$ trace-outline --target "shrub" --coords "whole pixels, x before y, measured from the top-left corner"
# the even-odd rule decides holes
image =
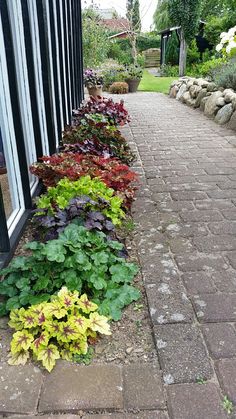
[[[101,232],[92,232],[81,226],[70,224],[59,236],[58,240],[51,240],[46,243],[30,242],[24,248],[31,250],[32,255],[16,257],[7,268],[2,270],[3,280],[0,284],[0,293],[6,298],[0,305],[1,316],[12,310],[49,300],[52,294],[56,292],[63,286],[67,286],[69,290],[87,294],[95,303],[99,303],[99,313],[108,315],[117,320],[121,317],[121,309],[140,296],[136,289],[129,285],[138,271],[137,266],[124,260],[119,254],[123,247],[120,242],[106,240],[106,236]]]
[[[189,47],[188,46],[187,55],[187,65],[190,65],[195,63],[199,63],[200,61],[200,53],[197,44],[196,39],[195,39],[193,40],[192,40]]]
[[[115,94],[121,94],[128,93],[129,89],[128,84],[125,82],[114,82],[110,87],[109,89],[110,93]]]
[[[166,50],[165,61],[167,64],[168,65],[178,65],[179,59],[179,40],[177,35],[175,31],[173,31],[171,36],[168,40]]]
[[[135,160],[135,156],[132,152],[124,137],[122,136],[120,131],[114,126],[107,125],[106,122],[97,122],[90,118],[85,119],[87,120],[82,120],[80,125],[66,127],[66,128],[63,134],[62,142],[64,145],[73,144],[77,146],[73,149],[66,147],[66,150],[71,151],[75,150],[76,151],[87,152],[91,151],[93,154],[119,158],[123,163],[130,164]]]
[[[162,77],[178,77],[179,73],[179,66],[173,66],[164,64],[161,66],[160,73]]]
[[[120,64],[120,63],[113,60],[109,60],[100,67],[100,70],[103,75],[104,83],[104,88],[108,89],[110,85],[114,82],[120,82],[124,80],[124,74],[123,74],[125,69],[124,65]]]
[[[99,205],[91,204],[90,202],[89,207],[94,211],[100,211],[112,221],[114,225],[119,225],[125,216],[124,212],[121,208],[122,203],[122,199],[114,195],[114,190],[108,187],[100,180],[96,178],[92,179],[88,176],[83,176],[78,181],[72,182],[66,178],[59,181],[56,187],[49,187],[47,193],[38,198],[37,203],[37,209],[48,209],[50,214],[54,214],[54,208],[58,207],[63,210],[68,206],[71,199],[82,196],[87,196],[95,202],[98,201]],[[102,202],[104,205],[102,209],[101,205]]]
[[[187,73],[189,76],[198,77],[207,77],[213,80],[214,78],[215,73],[224,65],[225,61],[224,59],[220,58],[216,59],[212,59],[203,63],[196,64],[191,66],[187,68]]]
[[[11,354],[8,363],[11,365],[25,365],[32,352],[35,359],[42,362],[42,365],[50,372],[54,368],[57,359],[73,360],[74,356],[79,355],[85,355],[88,350],[88,344],[91,336],[93,340],[97,337],[97,333],[107,335],[111,334],[107,318],[98,314],[97,310],[99,306],[89,301],[86,294],[79,296],[78,291],[70,292],[65,286],[48,303],[44,302],[40,304],[31,306],[25,310],[24,308],[12,310],[10,314],[9,326],[16,330],[11,341]]]
[[[236,91],[236,63],[230,63],[225,65],[224,65],[217,71],[215,71],[214,78],[214,80],[219,87],[230,88],[231,88]]]
[[[73,111],[73,116],[76,121],[75,123],[79,124],[81,120],[88,114],[102,114],[108,121],[112,125],[124,125],[130,121],[129,115],[127,111],[124,107],[123,101],[120,101],[120,103],[115,103],[112,98],[95,98],[91,97],[88,101],[83,104],[79,109]]]
[[[77,180],[82,176],[88,175],[92,178],[100,178],[105,183],[107,187],[111,188],[120,194],[120,195],[125,201],[124,205],[129,205],[134,197],[135,188],[131,183],[138,179],[136,173],[130,170],[130,168],[122,163],[118,159],[112,158],[105,158],[87,154],[67,152],[68,153],[61,153],[50,156],[45,156],[40,159],[44,162],[33,164],[30,168],[31,173],[40,178],[46,187],[51,186],[56,186],[60,179],[67,178],[73,181]]]
[[[109,204],[100,199],[93,200],[87,196],[81,196],[76,198],[71,199],[67,207],[63,210],[57,207],[54,207],[54,214],[50,213],[49,209],[41,209],[39,214],[37,211],[32,220],[33,226],[35,227],[34,232],[34,239],[42,241],[46,241],[58,238],[59,234],[72,222],[85,227],[89,230],[103,231],[109,239],[116,239],[115,228],[112,222],[101,212],[105,209],[109,208]],[[99,208],[99,210],[93,210],[93,208]]]

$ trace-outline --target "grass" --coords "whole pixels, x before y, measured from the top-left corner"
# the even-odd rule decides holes
[[[150,74],[148,70],[144,70],[144,72],[143,77],[139,86],[139,91],[152,92],[168,93],[170,85],[173,80],[176,80],[176,77],[156,77],[151,74]]]

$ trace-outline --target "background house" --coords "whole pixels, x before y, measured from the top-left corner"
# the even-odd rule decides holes
[[[32,207],[32,200],[38,189],[38,181],[29,171],[29,165],[34,162],[44,154],[52,154],[58,146],[62,131],[65,125],[71,122],[71,109],[78,107],[83,97],[82,40],[81,15],[81,6],[79,0],[36,0],[0,0],[0,92],[0,145],[1,159],[0,182],[0,264],[6,262],[11,256]]]

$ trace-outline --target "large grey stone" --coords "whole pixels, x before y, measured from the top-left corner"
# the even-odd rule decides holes
[[[218,112],[215,118],[215,122],[216,122],[221,125],[223,125],[227,123],[230,119],[233,113],[233,107],[231,103],[229,103],[221,108]]]
[[[208,96],[203,96],[205,97],[201,98],[200,103],[200,109],[203,113],[204,112],[206,103],[208,99]]]
[[[181,100],[180,99],[184,94],[187,90],[187,87],[185,83],[183,83],[179,89],[179,90],[176,97],[177,100]]]
[[[207,91],[210,92],[215,92],[217,89],[217,87],[215,83],[213,82],[212,82],[208,84],[207,87]]]
[[[236,95],[233,89],[225,89],[223,93],[224,97],[226,103],[229,103],[236,98]]]
[[[231,129],[236,131],[236,112],[235,110],[232,114],[230,119],[227,125],[227,128]]]
[[[170,325],[154,326],[154,332],[159,358],[163,372],[163,378],[165,383],[168,384],[194,382],[200,377],[211,378],[213,371],[205,349],[201,335],[198,329],[192,325],[180,324]]]
[[[190,87],[189,90],[190,95],[192,99],[196,99],[198,95],[201,90],[201,87],[197,85],[194,85]]]
[[[119,409],[123,408],[123,396],[122,373],[121,368],[117,366],[105,365],[96,365],[84,367],[84,366],[71,365],[66,362],[60,362],[55,368],[50,375],[47,375],[44,384],[40,399],[39,407],[39,411],[45,413],[63,411],[76,411],[79,409],[93,410],[100,409]]]
[[[39,369],[31,365],[21,366],[13,366],[3,363],[0,366],[0,413],[7,413],[30,414],[35,413],[37,408],[43,377]]]
[[[178,86],[173,86],[172,88],[171,86],[170,92],[169,94],[170,98],[174,98],[175,99],[179,90]]]
[[[205,115],[210,118],[214,118],[214,117],[219,109],[216,103],[218,98],[222,97],[223,96],[222,92],[218,91],[215,92],[206,100],[204,112]]]
[[[200,107],[200,106],[202,99],[206,97],[207,95],[207,89],[205,88],[201,90],[200,90],[197,96],[196,101],[194,107],[196,108]]]

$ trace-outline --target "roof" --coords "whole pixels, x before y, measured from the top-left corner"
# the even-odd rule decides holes
[[[128,30],[124,31],[123,31],[113,35],[109,36],[109,39],[113,39],[119,37],[121,37],[125,35],[131,34],[135,34],[135,32]]]
[[[173,27],[167,28],[159,32],[159,34],[168,34],[166,33],[172,32],[181,28],[181,26],[177,26]],[[203,25],[207,24],[206,23],[205,21],[201,20],[199,20],[199,23]]]
[[[107,28],[111,30],[116,31],[119,33],[121,32],[130,30],[130,24],[128,20],[124,18],[115,18],[111,19],[102,19],[102,24]]]
[[[116,12],[115,8],[106,8],[102,9],[97,9],[96,11],[102,19],[112,19],[116,13]]]

